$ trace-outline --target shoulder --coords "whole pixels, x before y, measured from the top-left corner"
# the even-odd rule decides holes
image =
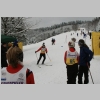
[[[90,50],[88,47],[83,47],[83,49],[87,51]]]
[[[26,72],[26,76],[27,78],[30,74],[34,73],[29,69],[27,68]]]
[[[92,52],[89,48],[85,47],[84,46],[83,50],[89,53],[93,53]]]

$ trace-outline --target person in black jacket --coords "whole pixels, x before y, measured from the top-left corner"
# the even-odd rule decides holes
[[[51,41],[53,46],[54,44],[55,46],[55,39],[53,37]]]
[[[6,43],[2,43],[1,48],[1,68],[6,67],[8,66],[7,61],[6,55],[7,49],[7,44]]]
[[[78,42],[79,48],[80,46],[80,52],[79,61],[78,65],[79,63],[79,67],[78,80],[78,84],[83,84],[82,79],[84,73],[84,84],[88,84],[89,82],[88,73],[90,66],[90,61],[91,61],[93,57],[93,53],[85,43],[86,42],[82,39],[81,38]]]

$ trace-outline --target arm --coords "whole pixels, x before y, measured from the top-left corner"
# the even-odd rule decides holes
[[[93,53],[90,49],[86,48],[85,47],[85,51],[88,55],[89,54],[87,61],[90,62],[91,61],[93,57]]]
[[[33,72],[28,69],[27,68],[26,75],[26,80],[27,84],[35,84],[35,82]]]
[[[64,62],[66,65],[66,62],[67,58],[66,60],[67,50],[64,55]]]
[[[40,51],[42,47],[40,47],[36,52]]]
[[[46,49],[46,54],[48,51],[46,47]]]

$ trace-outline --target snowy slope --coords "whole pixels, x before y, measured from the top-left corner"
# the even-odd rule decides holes
[[[72,32],[63,33],[59,35],[57,35],[41,42],[34,44],[28,45],[23,47],[24,55],[24,60],[23,62],[24,66],[32,70],[34,74],[35,79],[35,83],[38,84],[66,84],[67,78],[66,67],[64,63],[64,54],[67,49],[68,49],[68,44],[67,46],[68,41],[70,41],[72,37],[75,37],[77,39],[75,45],[76,50],[79,52],[79,47],[77,42],[79,39],[83,39],[83,36],[79,35],[78,38],[76,33],[82,33],[79,31],[76,32],[72,31],[74,32],[70,31]],[[95,85],[96,84],[100,84],[100,56],[95,56],[93,60],[91,62],[91,68],[90,68]],[[46,59],[45,63],[47,64],[51,64],[54,66],[50,66],[40,65],[41,67],[42,68],[38,68],[37,64],[36,66],[37,58],[38,57],[39,59],[39,56],[40,52],[37,52],[37,57],[36,56],[35,51],[41,46],[44,41],[45,43],[45,44],[48,50],[48,55],[46,55]],[[87,45],[91,48],[91,39],[90,41],[89,36],[87,36],[86,41]],[[55,38],[56,42],[55,45],[51,45],[51,39],[54,38]],[[89,80],[90,80],[89,84],[92,84],[91,78],[89,74]],[[41,64],[43,59],[41,59],[40,63]],[[71,33],[75,33],[72,35],[71,37]],[[67,39],[66,37],[67,35]]]

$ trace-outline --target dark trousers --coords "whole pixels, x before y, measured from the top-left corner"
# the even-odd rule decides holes
[[[40,56],[37,62],[38,65],[43,55],[43,59],[42,63],[43,65],[46,58],[46,55],[45,54],[41,54],[40,52]]]
[[[66,69],[67,67],[67,84],[76,84],[76,79],[78,72],[78,64],[73,64],[75,65],[67,65]]]
[[[82,79],[84,73],[84,84],[88,84],[89,83],[88,74],[88,70],[89,72],[88,67],[89,66],[79,66],[78,81],[78,84],[83,84]]]
[[[52,45],[55,45],[55,42],[52,42]]]

